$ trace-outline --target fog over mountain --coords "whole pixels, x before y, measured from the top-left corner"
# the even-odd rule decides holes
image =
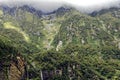
[[[65,5],[72,7],[73,7],[82,12],[91,12],[97,10],[99,10],[112,7],[120,7],[120,1],[118,0],[29,0],[31,1],[27,0],[10,0],[12,1],[8,0],[0,0],[0,5],[6,5],[10,7],[19,6],[25,5],[29,5],[39,10],[42,10],[44,12],[51,12],[57,9],[62,6],[67,6]]]

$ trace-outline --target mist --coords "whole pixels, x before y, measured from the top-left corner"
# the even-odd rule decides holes
[[[85,12],[90,13],[94,11],[98,11],[102,9],[106,9],[112,7],[120,7],[120,1],[118,0],[0,0],[0,5],[6,5],[10,7],[20,6],[27,5],[28,5],[37,9],[38,10],[40,10],[44,12],[51,12],[57,9],[62,6],[66,6],[73,7],[80,11],[81,12]]]

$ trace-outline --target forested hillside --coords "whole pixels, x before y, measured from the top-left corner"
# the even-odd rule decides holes
[[[15,80],[70,80],[120,80],[120,8],[111,8],[98,11],[88,14],[82,13],[73,8],[62,7],[50,13],[45,13],[32,7],[25,5],[20,7],[16,6],[17,7],[0,6],[0,72],[1,70],[0,76],[0,80],[8,80],[6,79],[12,80],[13,75]],[[12,70],[15,74],[10,73]]]

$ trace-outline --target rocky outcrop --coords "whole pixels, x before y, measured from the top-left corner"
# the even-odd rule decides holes
[[[25,63],[24,59],[20,56],[17,56],[15,57],[11,60],[9,64],[11,65],[5,66],[3,64],[1,70],[0,75],[0,80],[7,80],[5,79],[12,80],[21,80],[23,77],[25,73]]]
[[[25,64],[23,59],[19,56],[17,56],[16,59],[17,60],[12,62],[10,68],[9,73],[8,77],[9,75],[9,80],[21,80],[25,72]]]

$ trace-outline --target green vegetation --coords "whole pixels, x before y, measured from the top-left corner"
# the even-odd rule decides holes
[[[43,71],[43,73],[46,71],[51,72],[51,73],[57,70],[58,69],[62,71],[62,75],[58,75],[53,73],[55,75],[49,78],[53,78],[52,80],[56,79],[59,80],[59,79],[61,80],[64,78],[65,80],[69,80],[71,76],[73,80],[93,80],[93,79],[98,80],[109,80],[107,79],[114,80],[119,80],[120,74],[120,58],[119,56],[120,50],[116,49],[118,48],[107,46],[103,46],[99,48],[91,48],[90,46],[86,45],[82,46],[74,45],[68,45],[62,50],[58,52],[57,52],[54,50],[46,51],[41,53],[33,54],[29,55],[28,57],[30,61],[29,63],[31,64],[30,68],[29,69],[29,75],[33,75],[30,78],[30,79],[35,78],[42,78],[38,75],[40,75],[40,71]]]
[[[43,77],[44,79],[45,80],[119,80],[120,78],[120,51],[119,47],[120,39],[120,20],[118,16],[119,16],[119,9],[112,9],[105,11],[97,13],[93,17],[89,15],[81,13],[72,8],[67,10],[68,11],[63,10],[59,10],[55,13],[47,15],[43,15],[42,17],[38,17],[36,14],[20,8],[17,9],[15,15],[11,15],[8,11],[8,13],[2,14],[4,13],[1,9],[0,11],[0,71],[1,69],[7,74],[8,69],[4,66],[1,67],[1,65],[7,65],[7,67],[9,67],[11,62],[10,61],[19,53],[25,58],[26,62],[25,67],[26,65],[26,73],[24,79],[27,80],[42,80]]]

